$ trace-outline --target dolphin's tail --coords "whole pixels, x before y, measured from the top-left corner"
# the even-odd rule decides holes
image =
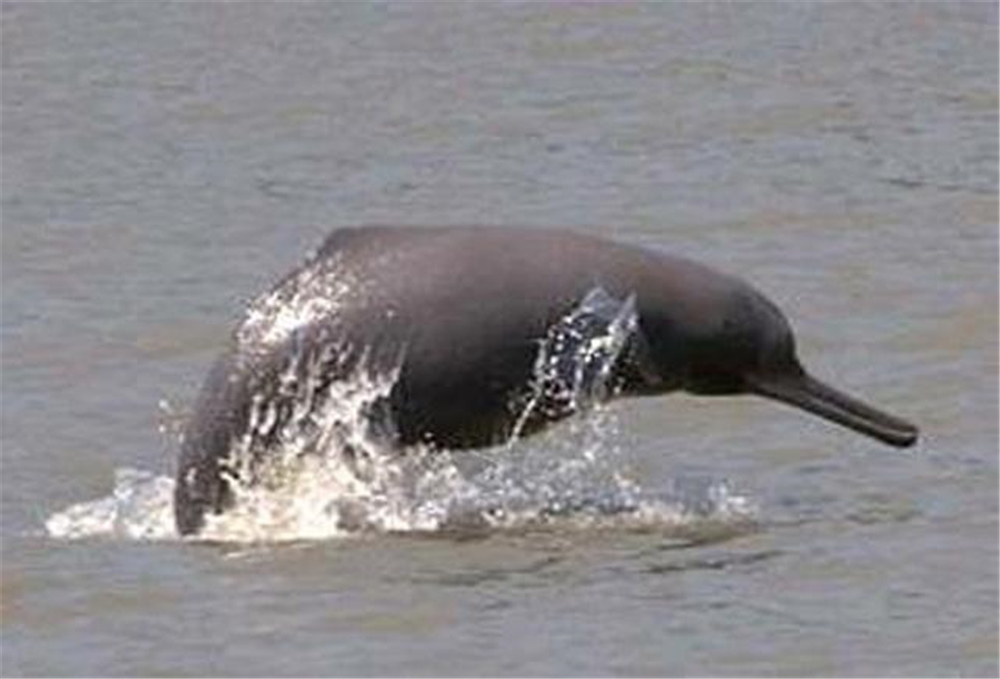
[[[795,406],[896,447],[909,447],[918,440],[918,429],[913,424],[872,407],[827,385],[803,372],[799,375],[757,376],[748,378],[748,387],[751,392]]]

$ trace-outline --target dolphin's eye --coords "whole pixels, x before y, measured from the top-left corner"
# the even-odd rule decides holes
[[[765,337],[758,350],[757,363],[758,370],[762,372],[780,372],[785,373],[797,367],[798,363],[795,354],[795,344],[794,337],[790,330],[786,327]]]

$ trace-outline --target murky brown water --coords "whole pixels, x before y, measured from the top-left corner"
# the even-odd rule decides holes
[[[774,675],[996,675],[998,671],[997,194],[997,12],[995,4],[532,5],[239,3],[200,5],[4,3],[2,11],[2,667],[4,675],[371,675]],[[761,400],[670,397],[619,403],[616,441],[644,486],[655,488],[681,478],[723,480],[760,506],[758,529],[706,545],[682,547],[658,532],[562,529],[474,538],[384,536],[258,548],[118,539],[59,540],[46,535],[45,519],[72,504],[109,494],[116,469],[131,467],[169,474],[177,450],[157,432],[160,399],[186,407],[242,305],[289,269],[334,226],[365,222],[566,225],[693,256],[751,280],[782,305],[797,328],[803,357],[819,374],[921,424],[925,436],[914,452],[895,451]]]

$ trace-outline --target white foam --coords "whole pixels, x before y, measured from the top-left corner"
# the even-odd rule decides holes
[[[239,489],[234,507],[220,515],[209,515],[199,536],[187,539],[237,543],[274,543],[347,538],[366,534],[504,531],[527,529],[582,530],[614,529],[659,532],[662,536],[701,541],[753,530],[758,511],[751,501],[720,481],[683,496],[648,494],[621,472],[607,475],[583,457],[555,461],[541,479],[515,466],[516,461],[495,463],[476,473],[463,472],[447,453],[423,456],[422,460],[404,459],[383,462],[375,476],[363,481],[343,464],[333,464],[322,458],[310,458],[279,488],[256,487]],[[50,537],[62,539],[105,538],[132,540],[178,540],[173,517],[173,479],[152,472],[127,468],[116,471],[114,489],[109,496],[73,505],[52,515],[44,524]],[[528,455],[542,455],[546,451],[536,450]]]
[[[108,496],[92,501],[75,504],[50,516],[44,524],[48,533],[51,537],[71,539],[94,537],[109,537],[138,540],[156,540],[176,538],[173,513],[173,492],[174,482],[171,478],[146,471],[129,468],[116,469],[113,492]]]

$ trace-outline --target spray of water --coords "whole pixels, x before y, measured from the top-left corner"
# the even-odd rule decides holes
[[[632,479],[616,412],[603,404],[614,391],[614,367],[638,326],[634,299],[617,300],[598,287],[541,338],[530,388],[514,403],[520,418],[507,444],[479,452],[436,450],[419,446],[402,453],[387,447],[374,422],[398,376],[398,368],[380,372],[367,369],[363,355],[347,379],[321,379],[342,350],[331,343],[319,351],[292,352],[273,394],[259,394],[252,404],[249,426],[231,445],[228,467],[235,505],[222,515],[209,515],[197,539],[230,542],[272,542],[328,539],[368,533],[481,531],[610,527],[656,531],[682,538],[700,539],[721,532],[740,532],[753,523],[755,508],[722,483],[711,483],[696,491],[652,495]],[[173,478],[139,470],[121,469],[110,496],[72,506],[52,515],[45,524],[49,535],[61,538],[105,536],[127,539],[177,539],[173,523]],[[310,297],[295,291],[318,280],[290,282],[292,291],[276,292],[257,300],[237,338],[256,345],[292,336],[313,311],[295,302]],[[537,437],[522,440],[521,435],[534,417],[580,415]],[[165,432],[179,432],[176,412],[162,405]]]

